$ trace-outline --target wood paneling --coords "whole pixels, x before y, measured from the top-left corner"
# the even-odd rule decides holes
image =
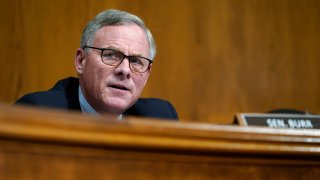
[[[318,83],[320,60],[319,48],[320,44],[320,1],[312,0],[242,0],[204,0],[168,1],[136,0],[104,1],[90,0],[86,1],[66,0],[48,1],[32,0],[28,1],[18,0],[1,0],[0,5],[0,22],[2,26],[0,30],[0,80],[2,84],[0,90],[0,102],[11,103],[27,92],[49,89],[59,79],[68,76],[76,76],[73,61],[83,27],[96,14],[104,9],[115,8],[129,11],[142,17],[150,28],[156,39],[158,47],[158,53],[151,76],[143,94],[147,97],[158,97],[168,99],[174,104],[177,109],[182,121],[201,121],[219,123],[231,123],[235,112],[263,112],[278,108],[291,108],[310,111],[316,113],[320,112],[320,83]]]

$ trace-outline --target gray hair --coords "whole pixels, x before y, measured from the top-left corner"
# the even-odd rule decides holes
[[[88,46],[92,46],[95,37],[95,33],[101,28],[105,26],[112,25],[118,25],[135,24],[142,28],[145,32],[149,45],[149,57],[152,61],[153,60],[156,54],[156,46],[155,41],[150,31],[145,25],[145,24],[140,18],[135,15],[123,11],[111,9],[112,10],[107,10],[102,12],[89,22],[85,28],[82,34],[81,41],[81,47]]]

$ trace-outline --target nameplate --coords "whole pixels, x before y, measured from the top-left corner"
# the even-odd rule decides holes
[[[305,129],[320,129],[320,115],[307,115],[309,114],[303,115],[281,114],[248,114],[242,113],[244,114],[237,114],[237,119],[240,125],[247,126],[261,126],[273,128],[286,128]]]

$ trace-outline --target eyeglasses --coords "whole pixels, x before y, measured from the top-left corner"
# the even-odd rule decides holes
[[[139,73],[143,73],[147,71],[149,67],[152,62],[151,60],[144,57],[136,56],[128,56],[119,51],[114,50],[106,48],[101,48],[88,46],[84,46],[83,49],[89,48],[99,50],[101,51],[101,59],[104,64],[112,66],[116,66],[120,65],[125,58],[128,58],[129,64],[129,66],[131,70]]]

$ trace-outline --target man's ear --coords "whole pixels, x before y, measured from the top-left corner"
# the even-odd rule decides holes
[[[79,73],[77,74],[82,74],[83,72],[84,67],[85,63],[85,53],[83,49],[82,48],[78,48],[75,59],[75,63],[76,71]]]
[[[148,73],[150,73],[152,69],[152,63],[151,63],[148,70]]]
[[[146,73],[148,73],[147,76],[146,80],[145,78],[144,87],[146,85],[147,81],[152,69],[152,63],[151,63]]]

